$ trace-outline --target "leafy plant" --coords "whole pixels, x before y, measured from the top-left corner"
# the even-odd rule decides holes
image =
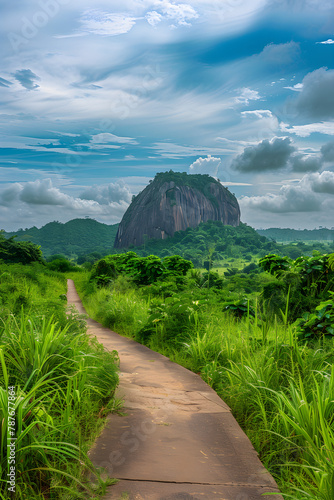
[[[255,313],[254,309],[250,306],[249,300],[245,298],[236,301],[226,302],[223,305],[223,310],[226,311],[231,312],[235,317],[240,319],[241,318],[246,316],[250,316],[255,317]]]
[[[309,340],[325,336],[334,336],[334,305],[333,298],[329,300],[321,303],[315,309],[313,313],[306,312],[297,322],[297,326],[298,338],[301,340]],[[334,296],[333,292],[331,296]]]

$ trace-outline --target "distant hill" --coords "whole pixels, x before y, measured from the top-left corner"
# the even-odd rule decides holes
[[[334,231],[326,228],[309,230],[298,230],[286,228],[270,228],[256,231],[261,235],[269,239],[277,241],[329,241],[334,242]]]
[[[113,248],[116,235],[118,228],[118,224],[112,225],[103,224],[93,219],[74,219],[64,224],[59,222],[51,222],[39,229],[36,227],[9,233],[3,233],[6,238],[17,235],[17,241],[30,241],[35,244],[40,245],[44,256],[47,257],[56,254],[64,254],[67,258],[75,255],[82,256],[94,252],[100,253],[104,255],[111,252]]]
[[[200,224],[209,221],[218,221],[225,225],[238,226],[240,222],[240,210],[238,202],[234,195],[218,181],[209,175],[180,173],[171,171],[158,173],[146,188],[135,197],[124,215],[119,227],[115,243],[115,249],[128,248],[132,245],[136,247],[142,245],[146,239],[165,240],[174,236],[175,232],[197,227]]]

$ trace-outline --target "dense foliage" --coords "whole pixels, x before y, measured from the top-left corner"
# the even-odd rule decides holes
[[[110,282],[122,273],[132,278],[135,283],[139,285],[148,285],[153,283],[160,279],[164,280],[172,278],[179,275],[184,276],[193,266],[192,262],[185,260],[179,256],[167,257],[162,261],[159,257],[152,255],[145,257],[140,257],[134,252],[128,252],[124,254],[109,255],[98,261],[94,266],[92,272],[92,279],[99,284],[105,284]]]
[[[142,255],[148,255],[153,253],[162,257],[178,254],[184,258],[192,261],[196,267],[203,267],[210,254],[213,261],[220,261],[227,257],[232,257],[236,258],[253,254],[260,253],[264,255],[270,251],[279,249],[276,244],[259,235],[253,228],[242,223],[237,227],[228,226],[219,221],[210,221],[206,223],[201,223],[197,228],[189,228],[185,231],[176,232],[173,237],[167,240],[149,240],[141,247],[136,247],[136,252]]]
[[[43,263],[43,258],[42,253],[39,247],[30,242],[24,242],[16,241],[15,237],[13,236],[8,239],[5,238],[2,231],[0,234],[0,261],[2,260],[8,263],[19,263],[28,264],[32,262],[36,262]]]
[[[87,335],[85,322],[74,312],[66,309],[66,280],[64,276],[49,269],[39,263],[0,264],[0,420],[3,424],[0,434],[0,499],[32,500],[96,498],[106,489],[106,482],[101,480],[99,472],[95,470],[87,456],[91,441],[100,430],[105,416],[115,405],[113,397],[118,380],[117,369],[118,360],[117,353],[105,352],[102,346]],[[15,434],[15,473],[16,477],[15,494],[8,492],[7,475],[13,463],[8,444],[9,431]],[[7,426],[10,416],[12,427]]]
[[[284,245],[275,243],[275,241],[266,238],[262,231],[256,231],[242,222],[239,227],[225,226],[220,222],[209,221],[197,227],[178,232],[173,237],[166,240],[149,240],[141,247],[136,247],[135,251],[142,256],[153,254],[162,257],[171,256],[177,254],[194,263],[195,267],[205,267],[210,258],[218,267],[222,260],[243,258],[250,260],[255,256],[262,256],[272,252],[295,259],[302,255],[312,254],[313,249],[325,253],[334,252],[334,246],[331,239],[327,243],[315,242],[308,244],[301,241]],[[84,264],[88,269],[98,260],[106,255],[118,252],[112,248],[119,224],[109,226],[90,219],[76,219],[64,224],[55,221],[39,229],[35,227],[11,233],[3,233],[7,238],[17,235],[16,243],[23,242],[29,245],[28,241],[40,246],[47,261],[66,258],[80,265]],[[161,182],[168,178],[169,172],[161,174]],[[192,184],[196,181],[197,175],[190,176]],[[185,174],[178,174],[184,177],[184,182],[190,182]],[[202,178],[207,176],[199,176],[199,182]]]
[[[149,240],[143,246],[134,248],[136,252],[141,255],[146,256],[150,254],[154,254],[162,257],[177,254],[193,262],[195,267],[205,267],[205,262],[210,258],[217,266],[222,261],[229,258],[237,259],[242,258],[250,260],[255,256],[260,257],[272,252],[295,259],[300,256],[310,254],[316,249],[322,252],[334,251],[334,245],[328,246],[322,243],[318,243],[311,246],[301,242],[295,245],[291,244],[286,245],[278,244],[273,241],[268,240],[265,236],[261,236],[256,230],[246,224],[240,223],[239,227],[234,227],[226,225],[219,221],[209,221],[206,223],[201,223],[197,228],[189,228],[185,231],[176,232],[174,236],[166,240]]]
[[[318,252],[314,252],[312,256],[303,256],[293,260],[287,257],[283,257],[273,254],[268,255],[260,260],[259,265],[277,279],[263,288],[263,296],[268,302],[268,310],[275,314],[279,314],[280,310],[284,310],[288,297],[288,316],[291,321],[295,320],[303,314],[312,312],[321,302],[329,298],[329,291],[334,289],[334,277],[333,260],[334,254],[328,254],[322,255]]]

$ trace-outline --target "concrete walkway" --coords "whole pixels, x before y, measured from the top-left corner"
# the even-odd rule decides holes
[[[163,356],[127,338],[122,337],[88,318],[89,333],[94,336],[109,350],[117,350],[120,357],[120,382],[117,397],[124,398],[126,416],[110,415],[106,426],[90,453],[91,460],[97,466],[106,468],[111,476],[120,479],[118,484],[109,488],[104,500],[268,500],[273,498],[283,500],[281,495],[272,497],[264,494],[278,491],[276,483],[263,466],[250,442],[233,417],[229,408],[200,377]],[[68,285],[68,304],[74,304],[80,313],[86,313],[70,279]]]

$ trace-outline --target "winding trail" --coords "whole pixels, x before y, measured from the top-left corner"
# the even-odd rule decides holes
[[[207,384],[197,375],[142,345],[115,333],[88,318],[88,331],[109,350],[117,350],[120,358],[120,381],[117,396],[123,398],[126,416],[109,415],[107,425],[91,450],[90,457],[94,465],[106,468],[111,476],[120,479],[119,483],[109,488],[104,500],[268,500],[273,498],[284,500],[281,495],[272,497],[264,494],[279,491],[272,477],[263,466],[250,442],[233,417],[229,408]],[[74,304],[80,313],[86,313],[72,281],[68,280],[68,304]]]

